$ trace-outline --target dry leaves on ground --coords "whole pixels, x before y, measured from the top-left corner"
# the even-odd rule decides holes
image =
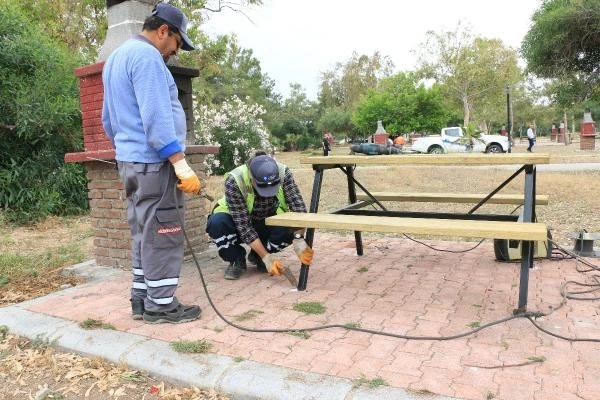
[[[149,376],[145,372],[129,369],[123,365],[116,366],[99,359],[92,359],[69,353],[62,353],[42,342],[28,340],[0,332],[4,338],[0,341],[0,382],[0,399],[30,399],[34,400],[57,399],[77,399],[102,400],[106,399],[147,400],[157,399],[170,400],[226,400],[229,398],[213,390],[203,390],[196,388],[178,388],[172,384],[157,380]]]

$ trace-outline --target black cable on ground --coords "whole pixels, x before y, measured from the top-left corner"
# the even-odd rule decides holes
[[[283,333],[308,332],[336,328],[372,334],[382,336],[411,340],[442,341],[451,340],[472,335],[484,329],[509,321],[522,318],[526,318],[539,330],[551,336],[573,342],[600,342],[600,339],[590,338],[570,338],[553,333],[538,325],[534,320],[538,318],[549,315],[544,313],[529,311],[517,314],[487,323],[481,325],[469,331],[452,335],[440,336],[422,336],[404,335],[357,327],[350,324],[332,324],[315,326],[311,327],[282,329],[280,328],[252,328],[243,326],[235,323],[229,320],[218,310],[211,297],[208,291],[207,285],[194,250],[184,227],[179,206],[176,199],[176,208],[179,221],[182,227],[182,231],[186,242],[198,271],[205,294],[210,305],[217,315],[227,324],[243,331],[258,333]],[[177,190],[176,185],[174,190]]]

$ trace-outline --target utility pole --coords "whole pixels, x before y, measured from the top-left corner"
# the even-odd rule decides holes
[[[509,85],[506,85],[505,89],[507,106],[507,127],[509,143],[508,146],[508,153],[511,153],[513,128],[512,106],[510,97],[511,89]]]

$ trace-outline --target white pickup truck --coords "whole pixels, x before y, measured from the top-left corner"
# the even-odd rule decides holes
[[[442,128],[440,135],[426,136],[418,139],[412,144],[411,149],[414,152],[436,154],[449,153],[472,152],[498,153],[507,152],[509,148],[508,137],[500,135],[494,135],[480,134],[476,139],[474,136],[470,142],[463,132],[462,128],[457,127]]]

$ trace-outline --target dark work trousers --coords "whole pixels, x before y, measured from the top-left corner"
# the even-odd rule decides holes
[[[231,262],[238,260],[244,259],[246,253],[236,229],[231,215],[224,213],[216,213],[209,216],[208,218],[206,231],[212,239],[218,250],[219,255],[224,261]],[[253,226],[257,232],[261,241],[266,249],[270,253],[276,253],[280,251],[291,244],[293,240],[293,228],[273,226],[266,226],[264,220],[254,220]]]
[[[148,164],[140,163],[118,162],[119,173],[124,185],[127,198],[127,214],[132,240],[132,258],[133,282],[131,292],[132,298],[143,298],[146,311],[168,311],[177,307],[179,303],[174,294],[177,287],[184,253],[184,243],[183,228],[178,215],[177,205],[182,220],[184,213],[184,195],[180,190],[174,190],[177,179],[170,162]]]
[[[527,149],[527,151],[531,152],[533,147],[535,144],[535,138],[528,138],[529,145]]]

